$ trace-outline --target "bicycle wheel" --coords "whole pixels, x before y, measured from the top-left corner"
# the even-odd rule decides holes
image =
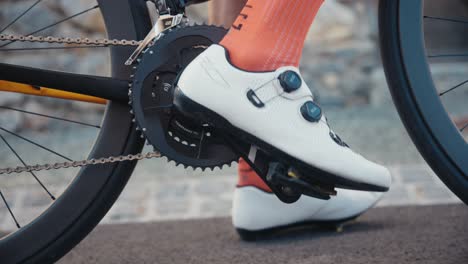
[[[70,250],[92,230],[108,211],[124,187],[137,162],[121,162],[112,164],[93,166],[82,168],[65,190],[47,209],[31,222],[8,234],[0,239],[0,263],[49,263],[58,259]],[[139,136],[133,124],[128,105],[114,102],[108,102],[98,135],[88,158],[96,158],[140,153],[144,142]],[[142,0],[98,0],[94,9],[99,9],[104,20],[108,38],[137,40],[143,38],[151,27],[146,1]],[[128,79],[130,72],[129,68],[124,66],[125,61],[134,49],[130,47],[117,47],[110,49],[112,71],[111,76],[121,79]]]
[[[467,96],[466,85],[466,71],[463,78],[463,65],[466,61],[467,54],[463,50],[463,43],[466,47],[467,14],[467,4],[463,1],[428,1],[418,0],[406,1],[381,0],[379,9],[380,17],[381,50],[388,83],[396,106],[408,132],[419,151],[440,179],[462,200],[468,204],[468,154],[467,133],[468,121],[466,109],[466,100]],[[461,80],[450,79],[451,84],[445,87],[435,80],[437,69],[443,67],[451,70],[462,71]],[[457,98],[446,98],[450,93],[462,100],[461,104],[465,110],[463,114],[452,112]],[[434,4],[437,8],[429,8]],[[447,65],[453,65],[449,69]]]

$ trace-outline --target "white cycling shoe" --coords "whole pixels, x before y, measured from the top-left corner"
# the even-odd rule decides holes
[[[253,240],[260,239],[275,233],[275,231],[281,231],[288,230],[288,228],[302,226],[311,226],[331,228],[338,228],[342,225],[350,221],[355,219],[372,207],[381,199],[383,193],[369,192],[349,190],[338,190],[338,195],[328,200],[320,200],[306,196],[302,196],[295,204],[286,204],[280,201],[269,189],[256,173],[244,162],[240,162],[239,167],[239,180],[234,194],[232,216],[232,223],[243,240]]]
[[[180,76],[174,97],[176,106],[184,112],[194,114],[217,127],[221,127],[241,138],[248,139],[249,143],[266,150],[285,164],[298,168],[320,182],[334,185],[339,188],[373,191],[387,191],[391,183],[391,175],[386,168],[370,161],[355,153],[330,129],[326,119],[318,105],[314,103],[312,93],[301,77],[296,67],[283,67],[273,72],[249,72],[238,69],[228,61],[226,49],[219,45],[213,45],[192,61]]]

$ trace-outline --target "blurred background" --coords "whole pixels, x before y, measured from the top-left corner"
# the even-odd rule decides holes
[[[323,107],[334,129],[352,148],[373,160],[389,166],[394,176],[394,186],[378,206],[414,204],[459,203],[458,199],[439,181],[422,159],[405,131],[390,97],[380,59],[378,43],[377,0],[326,0],[310,32],[302,59],[301,68],[304,77]],[[104,222],[127,222],[223,216],[230,214],[232,193],[236,182],[236,165],[212,172],[188,171],[177,167],[163,159],[140,162],[135,174],[118,202],[106,217]],[[42,144],[71,158],[79,160],[85,158],[99,130],[78,126],[17,112],[0,109],[0,126]],[[32,44],[16,43],[4,47],[5,42],[0,42],[0,56],[1,62],[88,74],[108,75],[109,70],[107,49],[25,50]],[[83,122],[99,124],[105,107],[96,105],[0,92],[0,105],[69,118],[78,118]],[[18,211],[20,219],[31,219],[47,207],[50,200],[28,174],[0,175],[0,187],[14,210]],[[9,34],[26,34],[95,5],[94,0],[48,0],[35,7],[31,13],[5,32]],[[39,33],[45,36],[105,38],[105,29],[99,12],[90,12]],[[448,87],[465,80],[468,67],[464,61],[441,61],[433,61],[431,65],[436,83],[442,87]],[[1,132],[29,164],[61,162],[56,155],[45,152],[13,135]],[[462,89],[443,98],[456,122],[466,123],[468,119],[466,107],[468,100],[468,89]],[[77,171],[71,169],[37,173],[54,193],[61,194]],[[0,29],[35,1],[29,0],[0,0]],[[19,166],[18,161],[8,148],[0,142],[0,167]],[[201,23],[207,20],[207,4],[189,8],[189,16],[193,22]],[[0,229],[8,230],[14,227],[5,207],[0,202]],[[428,35],[429,51],[436,51],[440,40],[445,37]],[[426,12],[442,12],[435,1],[429,1]],[[455,38],[454,43],[462,47],[466,40]],[[460,4],[459,0],[450,0],[455,4]],[[43,46],[34,44],[35,48]],[[465,15],[467,10],[461,10]]]

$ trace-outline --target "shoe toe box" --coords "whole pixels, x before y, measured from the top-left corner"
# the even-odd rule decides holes
[[[361,182],[368,185],[372,185],[380,188],[386,191],[390,186],[392,182],[392,177],[390,172],[387,168],[383,166],[373,162],[357,154],[353,153],[352,158],[346,159],[347,166],[340,169],[342,174],[343,173],[345,177],[352,179],[358,182]]]

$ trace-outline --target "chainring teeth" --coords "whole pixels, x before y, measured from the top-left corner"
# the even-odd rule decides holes
[[[206,153],[205,158],[201,160],[198,159],[199,155],[194,155],[200,147],[201,150],[200,139],[196,137],[202,135],[209,139],[202,143],[211,142],[212,132],[203,130],[199,131],[195,131],[197,126],[186,125],[185,120],[180,120],[171,112],[167,122],[164,126],[164,131],[163,135],[157,134],[158,137],[164,136],[167,146],[174,149],[170,151],[166,151],[165,147],[153,144],[151,138],[155,136],[152,132],[150,126],[146,126],[146,117],[139,108],[143,107],[142,102],[142,94],[151,90],[150,97],[155,98],[162,93],[161,89],[169,89],[168,87],[164,87],[157,89],[161,85],[167,85],[167,83],[158,84],[159,78],[165,79],[158,70],[169,68],[169,64],[160,65],[160,67],[155,69],[150,69],[151,74],[155,73],[154,79],[150,81],[152,88],[145,87],[149,74],[139,74],[140,67],[147,67],[152,65],[152,60],[157,60],[159,56],[149,57],[162,50],[168,45],[173,45],[179,40],[178,36],[187,37],[196,37],[196,39],[189,40],[193,45],[179,49],[180,53],[178,59],[190,53],[185,54],[185,49],[189,49],[196,50],[197,54],[201,52],[212,43],[193,43],[199,38],[203,36],[206,42],[211,39],[216,39],[220,40],[227,31],[222,28],[203,24],[201,25],[182,25],[169,29],[164,32],[150,45],[145,49],[133,63],[128,88],[130,112],[137,131],[142,139],[146,139],[148,145],[152,145],[155,151],[160,152],[162,157],[166,157],[168,162],[173,161],[176,166],[182,165],[185,169],[190,168],[194,170],[200,169],[204,171],[207,169],[213,170],[217,168],[221,169],[225,166],[230,167],[233,162],[237,162],[238,158],[234,153],[231,158],[229,154],[217,155]],[[195,56],[183,59],[182,65],[188,64],[196,55]],[[174,68],[175,78],[180,72],[180,68]],[[174,120],[180,124],[177,126],[172,123]],[[158,42],[164,43],[162,47],[157,45]],[[211,34],[214,36],[205,36],[203,34],[207,35]],[[232,150],[225,146],[224,149]],[[218,148],[219,142],[215,142]],[[191,33],[196,31],[196,35]],[[170,89],[174,89],[172,84]],[[176,155],[168,153],[174,153],[175,150]],[[170,41],[162,41],[167,39]]]

